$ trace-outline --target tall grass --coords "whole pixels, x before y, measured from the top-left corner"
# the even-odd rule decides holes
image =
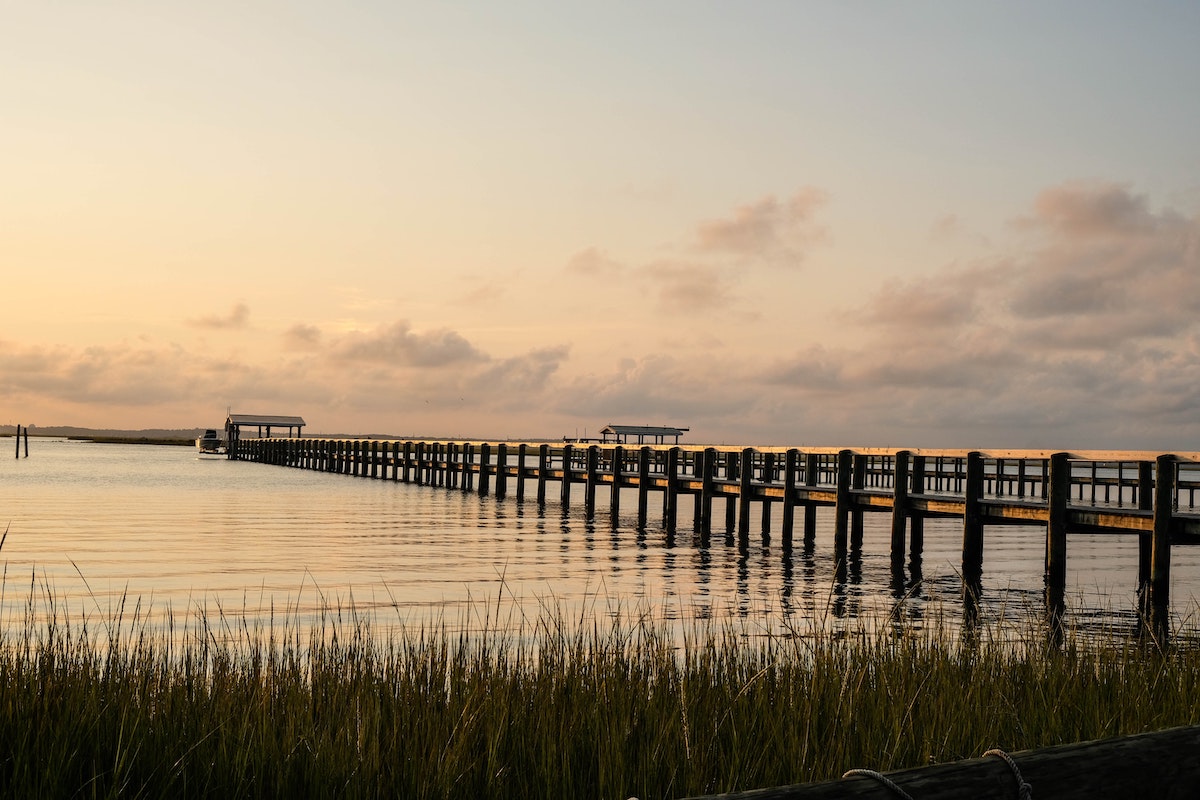
[[[635,614],[568,620],[549,607],[534,621],[501,624],[490,610],[475,631],[438,624],[384,634],[352,608],[329,606],[315,626],[301,626],[289,615],[255,628],[232,614],[199,610],[152,627],[143,608],[123,605],[97,618],[65,619],[51,592],[33,586],[24,612],[0,623],[0,784],[11,797],[247,797],[301,795],[331,797],[674,797],[830,778],[856,766],[887,770],[978,755],[994,745],[1013,750],[1200,722],[1200,651],[1183,645],[1164,653],[1126,639],[1067,636],[1061,647],[1045,647],[1039,626],[984,629],[967,641],[946,626],[892,627],[843,636],[820,629],[759,631],[737,622],[696,622],[680,641],[661,621]]]

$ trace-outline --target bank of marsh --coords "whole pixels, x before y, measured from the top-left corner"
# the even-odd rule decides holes
[[[894,628],[881,619],[874,632],[835,634],[818,629],[762,631],[736,622],[696,622],[679,638],[656,619],[627,613],[569,622],[549,607],[541,618],[517,626],[484,624],[467,633],[442,625],[381,635],[354,611],[331,607],[311,630],[288,620],[254,629],[233,615],[193,613],[151,629],[139,607],[80,620],[66,618],[47,589],[33,591],[25,614],[4,621],[0,644],[0,781],[12,796],[310,796],[473,797],[672,797],[836,777],[849,768],[893,769],[977,755],[992,746],[1013,750],[1200,722],[1200,651],[1181,642],[1167,653],[1127,639],[1068,636],[1061,647],[1045,647],[1039,624],[987,628],[966,641],[948,625]]]

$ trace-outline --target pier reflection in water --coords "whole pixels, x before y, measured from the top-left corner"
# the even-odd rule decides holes
[[[681,503],[674,535],[654,524],[638,528],[636,491],[626,488],[615,523],[603,509],[589,522],[580,506],[563,513],[552,497],[547,504],[406,484],[224,460],[200,460],[184,448],[33,441],[31,457],[0,465],[0,501],[10,533],[0,556],[6,567],[4,603],[9,619],[22,612],[31,586],[49,588],[62,612],[95,616],[138,600],[155,615],[200,608],[247,616],[250,624],[267,624],[286,613],[310,619],[324,603],[353,604],[381,625],[474,624],[499,601],[509,622],[538,619],[548,607],[568,618],[645,611],[664,619],[735,618],[774,629],[815,619],[836,626],[895,612],[918,623],[929,613],[962,614],[962,524],[953,520],[925,520],[922,555],[893,564],[887,515],[869,515],[842,560],[835,560],[833,509],[816,509],[816,535],[810,544],[798,535],[788,548],[777,534],[767,540],[693,532],[691,503]],[[1136,603],[1137,537],[1074,535],[1068,560],[1067,620],[1087,626],[1131,626]],[[1038,611],[1043,600],[1044,526],[988,527],[987,552],[978,592],[978,612],[984,620]],[[1194,547],[1175,553],[1172,600],[1176,619],[1191,612],[1200,571]]]

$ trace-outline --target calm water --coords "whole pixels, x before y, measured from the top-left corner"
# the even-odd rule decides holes
[[[888,514],[868,515],[863,549],[840,584],[833,579],[832,511],[819,516],[816,547],[806,551],[798,537],[790,553],[781,548],[777,508],[771,544],[753,533],[745,551],[719,533],[706,544],[691,533],[690,502],[681,500],[680,533],[670,538],[653,517],[649,530],[637,531],[635,515],[610,520],[604,488],[598,494],[598,519],[586,521],[580,504],[565,515],[557,504],[518,503],[475,494],[197,456],[191,448],[100,444],[33,439],[29,458],[0,458],[0,525],[9,529],[0,557],[6,571],[3,602],[10,611],[24,606],[31,585],[49,589],[59,608],[77,616],[109,613],[126,594],[156,615],[199,608],[248,616],[252,623],[285,611],[304,619],[324,602],[371,610],[377,623],[414,625],[440,618],[456,624],[471,624],[498,604],[505,619],[536,618],[546,605],[574,617],[646,609],[668,619],[737,616],[765,626],[813,618],[837,621],[878,614],[898,603],[903,614],[917,620],[938,604],[955,610],[960,592],[961,522],[927,520],[923,560],[893,576],[888,553]],[[1134,536],[1073,536],[1068,541],[1068,610],[1076,623],[1129,625],[1135,602],[1137,550]],[[988,527],[985,539],[983,614],[985,618],[1038,606],[1041,601],[1044,540],[1043,528]],[[1190,620],[1200,580],[1200,548],[1174,549],[1172,601],[1177,618]],[[635,492],[621,506],[636,511]]]

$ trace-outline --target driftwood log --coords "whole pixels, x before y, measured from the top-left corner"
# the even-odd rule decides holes
[[[1200,798],[1200,726],[1188,726],[1168,730],[1019,752],[1010,754],[1036,799],[1093,800],[1100,798],[1147,798],[1179,800]],[[1020,794],[1016,776],[1004,759],[990,756],[887,773],[886,777],[915,800],[1017,800]],[[696,800],[811,800],[858,798],[865,800],[899,800],[900,795],[880,781],[865,775],[836,780],[707,796]]]

